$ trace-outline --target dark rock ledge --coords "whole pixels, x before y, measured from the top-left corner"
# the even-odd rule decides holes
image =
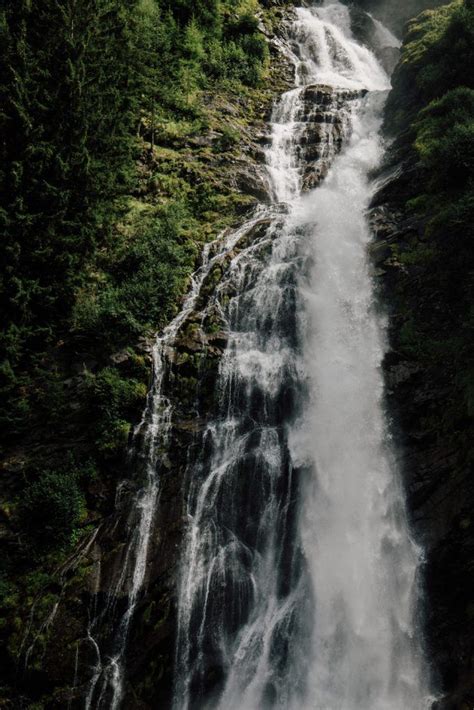
[[[386,397],[407,498],[410,521],[414,537],[424,548],[424,562],[421,572],[422,601],[419,622],[432,674],[432,682],[440,698],[433,706],[438,710],[468,710],[474,706],[474,573],[474,513],[474,477],[447,428],[442,426],[443,417],[450,400],[456,374],[448,361],[442,366],[425,366],[414,352],[407,351],[405,334],[410,310],[420,308],[440,309],[430,290],[428,275],[422,266],[413,264],[403,258],[405,252],[414,241],[423,244],[425,239],[424,223],[414,217],[407,218],[405,204],[416,192],[420,177],[414,155],[408,155],[395,144],[390,150],[385,169],[379,177],[380,187],[373,200],[370,216],[374,237],[371,253],[381,301],[388,312],[390,351],[385,359]]]

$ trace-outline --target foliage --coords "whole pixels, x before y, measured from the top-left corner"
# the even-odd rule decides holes
[[[0,627],[0,702],[34,705],[64,704],[65,696],[50,676],[45,684],[44,650],[54,644],[48,622],[59,598],[57,571],[74,554],[70,548],[113,510],[116,481],[123,476],[130,433],[143,408],[150,380],[149,340],[176,314],[202,244],[233,222],[238,211],[248,208],[249,199],[234,189],[231,177],[222,181],[222,166],[236,156],[241,129],[261,114],[269,52],[255,15],[262,9],[257,0],[69,0],[7,0],[0,4],[0,225],[3,250],[0,275],[0,308],[4,319],[0,336],[0,452],[2,456],[2,500],[0,510],[0,607],[4,613]],[[30,630],[35,640],[35,651],[29,659],[29,687],[16,687],[17,658]],[[68,585],[75,601],[70,636],[76,638],[82,579],[68,567]],[[61,647],[61,664],[72,649]],[[238,115],[222,113],[232,103]],[[71,461],[64,451],[74,451]]]
[[[129,420],[133,418],[136,411],[143,403],[146,392],[146,386],[138,380],[131,377],[123,377],[114,367],[105,367],[96,374],[88,373],[86,380],[86,395],[89,405],[92,429],[91,434],[95,439],[98,454],[106,460],[121,454],[127,443],[130,430]]]
[[[421,112],[416,124],[416,147],[425,167],[429,172],[431,189],[435,191],[462,191],[468,187],[474,173],[474,90],[465,86],[459,86],[448,91],[439,99],[435,99]]]
[[[80,488],[80,480],[83,472],[71,467],[66,466],[62,469],[54,471],[47,470],[41,473],[37,479],[24,490],[20,506],[24,529],[35,546],[44,547],[65,547],[72,542],[74,532],[85,512],[85,500]]]
[[[192,238],[193,219],[209,211],[220,209],[212,190],[198,176],[188,195],[186,179],[175,180],[175,188],[186,192],[155,212],[153,224],[148,220],[126,244],[115,228],[128,212],[129,196],[136,183],[136,160],[139,156],[136,130],[153,145],[174,128],[178,136],[198,130],[205,120],[201,94],[221,81],[257,85],[267,63],[267,46],[254,18],[259,4],[250,0],[237,3],[221,0],[167,2],[163,0],[45,0],[37,5],[24,1],[5,4],[0,12],[0,88],[2,144],[0,159],[1,202],[0,221],[5,258],[0,281],[0,305],[6,325],[0,336],[0,392],[6,404],[1,416],[3,439],[22,434],[38,410],[36,364],[72,334],[106,342],[110,347],[131,341],[148,330],[162,327],[172,315],[186,284],[196,253]]]
[[[142,218],[142,222],[132,241],[116,239],[115,244],[111,244],[105,259],[99,254],[95,268],[95,280],[80,292],[73,311],[73,329],[92,338],[97,333],[106,341],[117,346],[131,342],[150,328],[162,327],[175,314],[177,300],[182,295],[195,259],[195,247],[186,236],[185,224],[190,218],[186,207],[176,202],[154,214],[152,219]],[[97,279],[98,270],[101,266],[108,271],[103,271],[103,278]]]
[[[6,659],[20,644],[32,593],[23,594],[21,579],[34,588],[40,569],[47,574],[90,523],[110,513],[116,480],[122,473],[129,434],[144,405],[151,370],[145,342],[175,315],[189,282],[200,244],[228,224],[246,201],[222,183],[209,164],[214,145],[195,149],[192,142],[210,128],[209,95],[244,99],[260,87],[268,65],[268,47],[255,19],[261,5],[255,0],[45,0],[7,0],[0,4],[0,227],[3,250],[0,277],[0,308],[4,319],[0,336],[0,448],[5,464],[2,516],[2,567],[0,573],[0,603],[10,610],[1,639]],[[235,150],[240,132],[222,126],[213,116],[212,135],[222,135],[221,150]],[[2,654],[0,685],[10,672]],[[74,461],[65,460],[65,450],[74,450]]]
[[[406,130],[410,122],[416,118],[417,113],[433,100],[442,96],[446,92],[459,86],[474,87],[471,69],[474,59],[474,22],[472,9],[462,0],[455,1],[434,10],[428,10],[410,22],[403,46],[401,61],[393,77],[393,89],[388,101],[389,128],[398,132]]]
[[[417,284],[422,284],[423,290],[411,295],[409,288],[399,295],[406,319],[401,331],[401,346],[431,372],[438,370],[452,373],[452,419],[444,418],[445,425],[451,428],[453,436],[462,437],[472,423],[472,384],[474,377],[473,321],[474,269],[473,231],[474,219],[474,89],[471,69],[474,59],[474,8],[471,3],[456,0],[450,4],[424,13],[410,23],[402,55],[402,60],[394,75],[394,88],[388,104],[388,125],[402,137],[398,142],[408,150],[413,145],[418,163],[419,179],[411,188],[407,208],[415,214],[424,226],[420,239],[405,244],[399,260],[415,272]],[[469,451],[469,447],[460,442],[459,451]]]
[[[199,2],[156,0],[21,0],[0,5],[0,188],[0,225],[4,255],[0,277],[0,306],[4,320],[0,338],[0,423],[2,454],[21,451],[25,459],[20,472],[11,477],[7,498],[12,501],[10,527],[24,544],[8,552],[2,590],[4,599],[16,599],[10,580],[19,560],[27,568],[57,550],[66,550],[85,523],[108,512],[114,495],[94,494],[94,486],[111,492],[121,467],[130,432],[144,405],[151,366],[138,341],[164,327],[178,310],[202,243],[228,222],[239,199],[219,187],[204,160],[196,160],[186,145],[208,128],[207,91],[240,94],[262,82],[268,60],[266,43],[254,15],[260,9],[257,1],[203,0]],[[231,150],[240,138],[235,128],[223,127],[221,150]],[[74,446],[74,462],[64,461],[64,449]],[[27,560],[30,545],[36,553]]]

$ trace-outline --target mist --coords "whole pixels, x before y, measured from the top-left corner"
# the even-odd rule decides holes
[[[434,8],[447,3],[446,0],[400,0],[400,2],[395,2],[392,0],[354,0],[354,2],[346,2],[346,4],[352,4],[358,6],[371,13],[385,24],[400,37],[403,33],[404,25],[410,19],[424,10]]]

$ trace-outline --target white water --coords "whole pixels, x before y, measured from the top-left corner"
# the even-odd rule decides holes
[[[371,51],[354,40],[351,34],[349,13],[346,7],[339,3],[328,3],[316,10],[301,8],[297,9],[297,20],[295,30],[296,40],[299,47],[299,61],[297,67],[297,74],[304,83],[327,84],[336,88],[379,90],[386,90],[390,86],[388,78],[383,69]]]
[[[369,13],[368,13],[374,24],[375,28],[375,37],[376,41],[381,48],[387,47],[400,49],[403,43],[381,22]]]
[[[294,59],[298,88],[283,96],[273,115],[273,142],[267,157],[275,201],[289,203],[288,216],[268,230],[266,237],[236,256],[221,287],[225,293],[230,282],[236,294],[226,311],[231,340],[220,369],[220,411],[205,433],[203,457],[190,470],[189,531],[183,558],[174,707],[231,710],[297,709],[312,710],[419,710],[431,706],[416,627],[416,574],[421,554],[410,539],[398,474],[383,411],[383,382],[381,363],[385,350],[384,321],[376,311],[367,248],[371,236],[365,214],[373,189],[368,175],[379,163],[384,149],[379,133],[382,105],[390,80],[372,53],[352,40],[348,10],[339,3],[327,3],[323,8],[299,9],[291,34],[291,55]],[[323,185],[304,195],[299,147],[304,133],[304,85],[322,84],[334,87],[332,101],[323,109],[342,119],[347,146],[334,161]],[[333,134],[329,128],[319,161],[334,159]],[[353,94],[341,110],[341,90],[369,90],[367,96]]]
[[[315,622],[305,707],[336,710],[413,710],[429,706],[415,628],[416,576],[420,553],[409,538],[398,476],[383,413],[383,379],[380,366],[385,349],[383,321],[376,311],[367,253],[370,234],[365,215],[373,189],[367,174],[380,163],[382,147],[379,135],[381,96],[370,94],[353,116],[353,132],[347,148],[335,161],[324,184],[297,204],[291,217],[298,223],[313,223],[312,244],[315,265],[305,293],[308,336],[305,349],[310,397],[304,416],[292,433],[293,460],[313,466],[314,474],[306,491],[301,531],[315,596]],[[369,87],[372,81],[370,73],[365,84]]]

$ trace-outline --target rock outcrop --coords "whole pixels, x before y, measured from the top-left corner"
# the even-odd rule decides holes
[[[350,131],[350,114],[349,103],[364,95],[364,91],[334,90],[331,86],[319,85],[309,85],[303,90],[300,110],[294,120],[301,121],[298,138],[299,152],[298,157],[303,167],[303,191],[313,190],[326,175],[334,155],[340,152],[344,141]]]
[[[431,668],[433,684],[440,698],[434,706],[439,710],[463,710],[474,706],[474,688],[472,665],[474,654],[473,612],[474,584],[472,569],[474,557],[474,523],[473,518],[474,486],[471,466],[459,444],[459,428],[467,427],[467,423],[450,421],[455,415],[451,408],[457,374],[448,360],[441,364],[427,362],[415,348],[410,348],[410,311],[414,309],[427,313],[427,337],[449,338],[449,310],[453,307],[442,300],[427,268],[404,259],[404,254],[416,243],[426,247],[425,225],[421,219],[407,215],[406,203],[417,194],[417,186],[423,178],[413,152],[407,152],[395,144],[390,151],[370,213],[375,240],[372,247],[372,258],[382,301],[388,310],[390,349],[385,361],[387,403],[393,422],[393,430],[400,455],[399,461],[407,496],[411,524],[414,537],[424,548],[424,564],[421,571],[422,608],[425,612],[419,622]]]

